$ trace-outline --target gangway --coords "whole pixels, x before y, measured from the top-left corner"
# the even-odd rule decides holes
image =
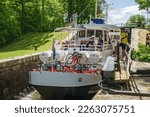
[[[120,55],[119,54],[119,44],[118,47],[117,57],[115,61],[115,57],[108,57],[104,66],[102,70],[103,72],[103,80],[108,81],[106,82],[110,84],[123,83],[127,83],[129,81],[130,75],[130,70],[132,62],[131,57],[131,53],[133,49],[130,45],[131,44],[127,44],[127,45],[129,49],[126,50],[125,55],[126,53],[125,60],[123,61],[119,61],[118,59]]]
[[[134,49],[132,48],[130,44],[127,44],[127,47],[125,53],[125,57],[124,61],[121,61],[115,62],[115,60],[113,60],[111,56],[110,58],[108,57],[107,59],[103,69],[102,68],[102,73],[103,79],[98,84],[101,90],[103,90],[107,92],[107,93],[114,94],[121,94],[126,95],[139,96],[141,100],[143,98],[140,96],[150,96],[150,93],[144,92],[140,92],[136,83],[131,73],[131,68],[132,62],[133,62],[131,58],[131,54]],[[119,50],[119,46],[118,45],[118,50]],[[118,57],[119,55],[119,51],[118,52]],[[117,87],[120,86],[120,89]],[[126,84],[126,88],[124,87]],[[125,88],[122,88],[123,87]]]

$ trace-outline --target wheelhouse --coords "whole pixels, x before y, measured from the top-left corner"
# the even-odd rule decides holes
[[[120,28],[116,26],[112,25],[100,24],[84,24],[86,25],[81,25],[74,28],[68,28],[70,27],[64,28],[59,28],[55,31],[69,31],[70,36],[68,36],[68,39],[63,42],[62,43],[62,48],[60,49],[67,50],[68,50],[69,47],[70,50],[81,51],[85,51],[83,50],[90,51],[100,51],[105,50],[112,49],[114,43],[114,46],[116,42],[120,40]],[[92,45],[88,46],[87,45],[89,42],[91,38],[92,36],[94,39],[94,43]],[[102,43],[99,43],[100,39]]]

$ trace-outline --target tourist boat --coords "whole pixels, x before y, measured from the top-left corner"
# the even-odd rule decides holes
[[[70,31],[69,36],[66,40],[61,43],[56,43],[55,38],[53,41],[53,46],[51,51],[42,53],[39,56],[42,62],[38,67],[31,70],[30,73],[29,83],[34,86],[36,90],[40,93],[43,99],[55,99],[53,100],[60,99],[91,99],[97,92],[99,90],[98,83],[102,78],[102,69],[105,64],[107,57],[114,55],[114,48],[116,43],[120,38],[120,28],[114,25],[100,24],[93,22],[88,24],[72,26],[68,27],[64,27],[56,29],[55,31]]]

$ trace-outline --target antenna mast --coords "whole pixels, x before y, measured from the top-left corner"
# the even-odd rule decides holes
[[[108,10],[110,5],[113,5],[113,3],[109,4],[106,4],[105,6],[106,8],[105,19],[106,24],[108,21]]]

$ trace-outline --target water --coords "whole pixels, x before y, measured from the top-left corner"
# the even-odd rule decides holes
[[[39,93],[35,90],[31,92],[25,96],[20,98],[22,100],[41,100],[41,97]]]

